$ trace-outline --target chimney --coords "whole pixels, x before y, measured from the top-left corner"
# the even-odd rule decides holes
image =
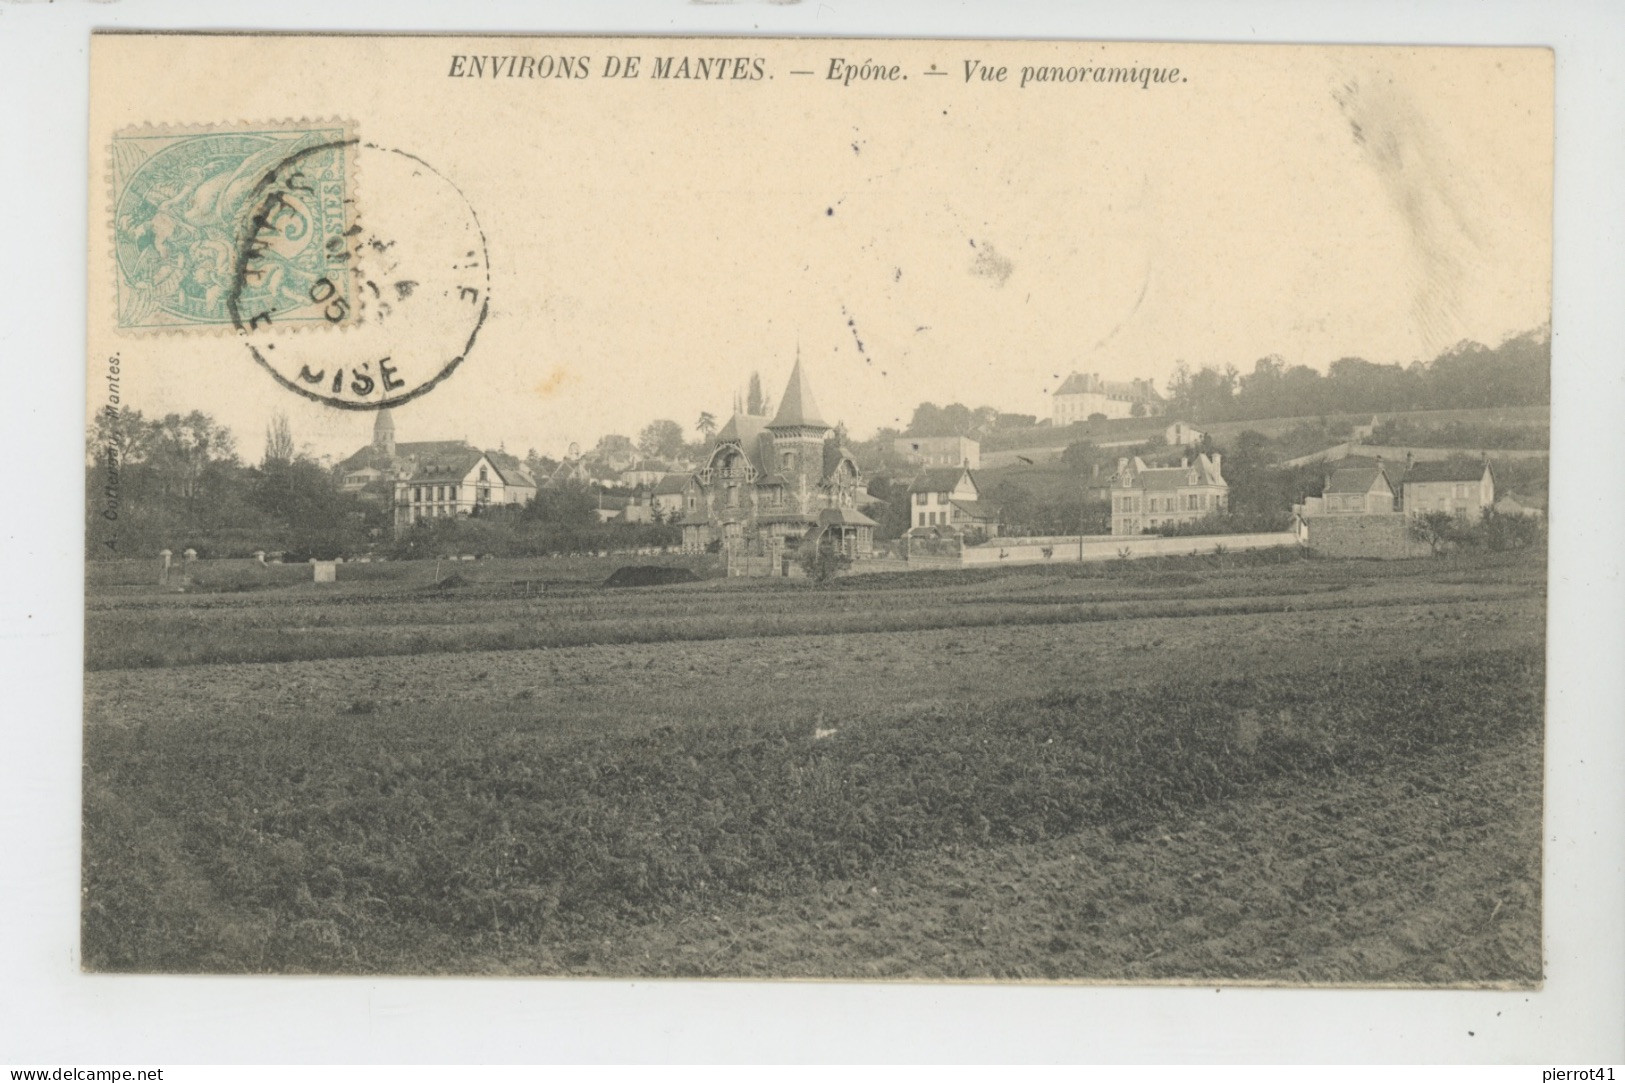
[[[1182,456],[1181,461],[1181,467],[1188,469],[1189,465],[1189,460],[1187,456]]]
[[[1221,474],[1221,454],[1217,452],[1213,452],[1210,457],[1214,473]]]
[[[1118,475],[1127,474],[1129,460],[1126,458],[1119,458],[1117,464]]]
[[[1414,453],[1407,449],[1406,456],[1406,466],[1407,472],[1409,472],[1414,462]]]

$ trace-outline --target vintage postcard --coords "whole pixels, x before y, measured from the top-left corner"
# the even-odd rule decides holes
[[[1553,195],[1553,56],[1549,50],[980,40],[97,34],[91,52],[82,963],[93,972],[684,977],[1503,987],[1543,981],[1541,897]]]

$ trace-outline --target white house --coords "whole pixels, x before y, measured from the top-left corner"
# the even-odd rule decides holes
[[[961,466],[930,469],[920,474],[910,486],[910,528],[914,531],[958,532],[973,529],[982,529],[991,537],[999,531],[997,510],[981,501],[979,489],[970,468]]]
[[[426,520],[470,515],[480,508],[504,505],[522,505],[535,497],[536,485],[514,459],[463,446],[419,461],[411,475],[395,481],[395,524],[397,531]]]
[[[1226,510],[1228,506],[1228,484],[1221,474],[1222,458],[1217,452],[1211,456],[1199,454],[1193,460],[1184,458],[1178,466],[1148,467],[1139,457],[1120,459],[1111,489],[1112,535],[1135,535],[1149,529],[1191,522]]]
[[[1165,402],[1152,386],[1152,381],[1139,379],[1123,382],[1102,380],[1099,374],[1081,374],[1073,371],[1052,394],[1052,420],[1055,425],[1066,425],[1089,420],[1097,416],[1110,419],[1161,415],[1165,409]]]

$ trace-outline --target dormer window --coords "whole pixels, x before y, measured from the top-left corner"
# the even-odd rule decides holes
[[[485,482],[489,480],[488,475],[488,468],[482,465],[479,469],[478,480],[482,482]]]

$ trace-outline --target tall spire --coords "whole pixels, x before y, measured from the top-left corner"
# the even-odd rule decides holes
[[[783,395],[777,412],[769,425],[769,429],[799,427],[829,429],[829,427],[821,418],[809,384],[803,371],[798,346],[797,357],[787,386]]]
[[[387,456],[393,457],[395,453],[395,431],[391,411],[387,408],[378,410],[375,420],[373,439],[373,448]]]

